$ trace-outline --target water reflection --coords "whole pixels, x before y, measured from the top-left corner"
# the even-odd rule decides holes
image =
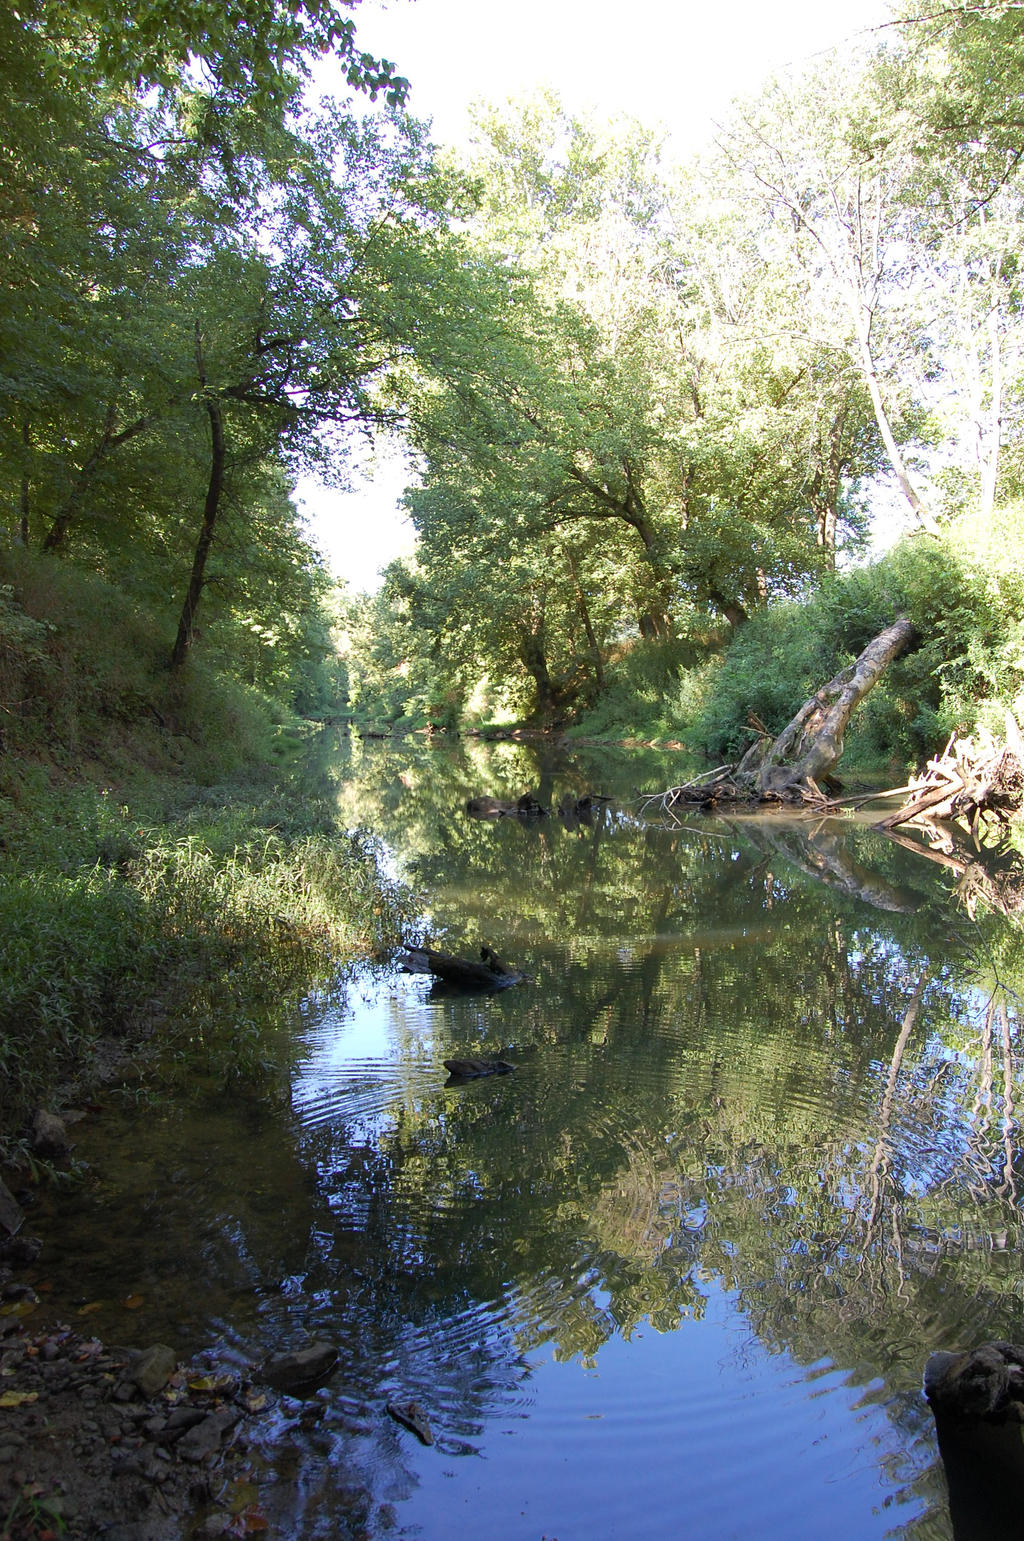
[[[423,939],[464,954],[488,943],[534,981],[492,997],[435,996],[427,980],[375,969],[352,980],[347,999],[309,1009],[284,1102],[203,1097],[145,1132],[133,1179],[106,1154],[109,1201],[149,1205],[158,1184],[163,1242],[147,1247],[150,1269],[170,1271],[183,1234],[201,1237],[189,1301],[173,1315],[179,1336],[204,1337],[216,1323],[243,1358],[257,1359],[306,1332],[341,1343],[341,1367],[314,1414],[293,1418],[269,1456],[281,1474],[275,1517],[284,1534],[445,1535],[664,1537],[936,1537],[951,1535],[931,1418],[918,1389],[931,1350],[1020,1334],[1020,1042],[1011,989],[1020,982],[1019,938],[997,917],[959,913],[936,870],[852,820],[815,826],[747,820],[658,828],[639,816],[634,765],[538,757],[523,745],[444,751],[406,744],[355,752],[338,785],[344,820],[376,829],[423,900]],[[466,798],[484,792],[510,800],[528,790],[550,807],[590,792],[617,796],[570,818],[479,820],[465,815]],[[453,1055],[511,1058],[515,1074],[447,1087],[442,1060]],[[430,1451],[381,1415],[388,1398],[418,1401],[437,1436]],[[132,1241],[112,1231],[104,1271],[129,1273]],[[194,1155],[213,1130],[215,1161]]]

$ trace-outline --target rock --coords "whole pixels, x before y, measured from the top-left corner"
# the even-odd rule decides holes
[[[1024,1347],[1000,1341],[986,1344],[968,1353],[955,1354],[942,1352],[933,1354],[926,1365],[924,1381],[926,1394],[934,1409],[964,1419],[1007,1419],[1020,1421],[1021,1402],[1024,1397]]]
[[[172,1443],[180,1438],[183,1434],[203,1421],[207,1414],[201,1408],[185,1405],[174,1409],[163,1423],[160,1436],[164,1443]]]
[[[40,1107],[33,1115],[30,1136],[33,1151],[40,1156],[58,1156],[66,1154],[70,1146],[65,1122],[57,1115]]]
[[[270,1384],[280,1391],[292,1391],[309,1385],[327,1375],[337,1361],[337,1350],[333,1345],[324,1341],[314,1341],[305,1348],[273,1356],[264,1362],[261,1373]]]
[[[395,1420],[412,1431],[424,1445],[430,1446],[434,1445],[434,1437],[427,1420],[418,1404],[414,1402],[402,1403],[389,1402],[386,1406],[387,1413]]]
[[[240,1413],[236,1408],[226,1404],[203,1418],[202,1422],[187,1430],[177,1442],[176,1452],[183,1461],[197,1463],[216,1453],[219,1449],[224,1435],[239,1421]]]
[[[11,1236],[15,1235],[23,1223],[24,1219],[24,1214],[19,1204],[5,1184],[0,1180],[0,1228]]]
[[[139,1354],[130,1366],[128,1373],[129,1378],[144,1396],[149,1397],[155,1396],[167,1383],[177,1364],[177,1357],[172,1349],[162,1344],[155,1344]]]

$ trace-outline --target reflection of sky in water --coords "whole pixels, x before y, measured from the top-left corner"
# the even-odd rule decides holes
[[[378,1365],[389,1395],[415,1396],[431,1422],[437,1443],[428,1450],[400,1428],[388,1426],[362,1474],[379,1500],[402,1499],[398,1517],[418,1541],[447,1541],[452,1534],[509,1541],[656,1540],[679,1533],[692,1541],[777,1540],[881,1541],[928,1507],[912,1488],[930,1449],[914,1450],[899,1397],[887,1407],[826,1362],[808,1369],[763,1345],[751,1325],[751,1302],[728,1290],[700,1263],[700,1238],[714,1213],[678,1186],[661,1184],[668,1252],[694,1244],[693,1259],[681,1264],[696,1284],[696,1299],[675,1331],[658,1333],[645,1319],[625,1337],[615,1328],[614,1305],[597,1268],[563,1281],[553,1274],[522,1281],[505,1299],[469,1301],[461,1318],[444,1313],[396,1323],[393,1349]],[[341,1226],[359,1231],[368,1221],[370,1198],[351,1171],[344,1177],[344,1150],[378,1148],[393,1134],[403,1110],[424,1111],[438,1095],[452,1032],[487,1026],[494,1001],[466,998],[429,999],[424,978],[376,976],[305,1030],[305,1055],[293,1079],[293,1106],[308,1134],[329,1131],[330,1147],[343,1163],[337,1174],[324,1154],[319,1173],[329,1208]],[[592,1360],[560,1357],[550,1338],[553,1303],[569,1293],[584,1310],[596,1309],[611,1329]],[[415,1197],[392,1189],[393,1217],[405,1232],[401,1266],[417,1269],[429,1260],[415,1239],[424,1217]],[[474,1203],[473,1173],[467,1172],[456,1204]],[[736,1258],[743,1248],[721,1234],[720,1253]],[[368,1436],[375,1425],[369,1406],[355,1420]],[[797,1195],[784,1185],[774,1199],[792,1206]],[[453,1196],[434,1190],[433,1202],[448,1206]],[[339,1402],[337,1416],[354,1416]]]
[[[424,1004],[425,981],[401,977],[392,982],[383,981],[375,988],[364,986],[358,997],[343,1005],[329,1007],[304,1036],[305,1053],[292,1076],[292,1106],[307,1129],[332,1121],[344,1125],[349,1141],[366,1142],[381,1135],[392,1123],[399,1107],[436,1084],[442,1051],[436,1047],[429,1008]]]
[[[677,1534],[691,1541],[756,1541],[772,1536],[789,1541],[879,1541],[921,1509],[917,1502],[901,1504],[897,1495],[913,1472],[887,1413],[826,1362],[804,1370],[784,1354],[768,1355],[737,1311],[737,1300],[706,1280],[706,1315],[667,1335],[646,1327],[602,1345],[595,1365],[557,1363],[544,1348],[528,1353],[530,1407],[499,1409],[482,1430],[476,1460],[456,1460],[400,1435],[416,1484],[408,1515],[419,1541],[447,1541],[452,1535],[509,1540],[662,1541]]]

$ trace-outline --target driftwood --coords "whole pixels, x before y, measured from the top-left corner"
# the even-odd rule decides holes
[[[449,986],[463,991],[498,991],[523,982],[526,976],[503,963],[489,946],[480,948],[480,961],[464,959],[425,947],[409,948],[398,960],[400,968],[407,973],[432,975],[436,979]]]
[[[924,773],[909,784],[910,798],[878,826],[889,832],[904,824],[950,820],[965,823],[976,837],[981,823],[994,820],[1005,827],[1021,810],[1024,800],[1024,742],[1014,716],[1006,713],[1006,743],[1001,745],[983,728],[972,738],[951,737],[942,755],[929,761]]]
[[[844,669],[810,698],[776,739],[767,742],[763,737],[749,749],[736,768],[735,777],[740,784],[747,783],[761,795],[784,796],[794,791],[799,795],[805,788],[816,789],[816,782],[831,771],[842,755],[846,730],[855,709],[874,686],[888,665],[916,640],[915,628],[907,618],[901,618],[872,640],[853,664]]]
[[[611,798],[601,794],[586,794],[577,798],[568,793],[562,797],[557,810],[560,819],[564,826],[571,831],[576,829],[582,824],[589,825],[593,823],[595,814],[600,815],[611,802]]]

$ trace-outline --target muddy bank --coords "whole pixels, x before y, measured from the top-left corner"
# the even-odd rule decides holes
[[[272,1408],[273,1395],[240,1376],[216,1372],[200,1361],[182,1365],[160,1344],[141,1352],[108,1345],[60,1323],[32,1332],[16,1314],[35,1305],[29,1293],[4,1299],[0,1321],[0,1500],[4,1541],[50,1541],[50,1537],[106,1537],[108,1541],[166,1541],[187,1536],[241,1535],[268,1529],[260,1506],[259,1463],[249,1452],[254,1425]]]

